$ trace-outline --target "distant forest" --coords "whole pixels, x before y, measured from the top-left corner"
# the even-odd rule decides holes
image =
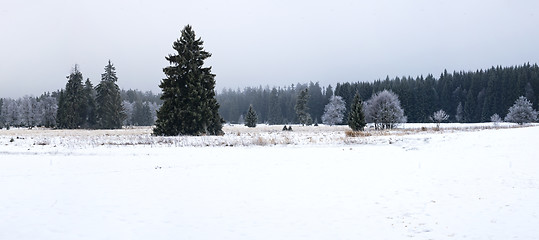
[[[490,116],[496,113],[503,117],[519,96],[524,96],[533,103],[534,109],[538,108],[539,68],[537,64],[532,65],[528,63],[521,66],[509,67],[493,67],[487,70],[478,70],[474,72],[457,72],[449,73],[445,70],[437,79],[432,75],[413,77],[399,77],[371,82],[339,83],[333,88],[332,86],[322,87],[317,83],[299,84],[286,87],[249,87],[242,90],[225,89],[216,96],[220,105],[220,114],[228,123],[239,123],[251,104],[258,115],[258,123],[279,124],[298,123],[294,109],[298,93],[307,88],[309,95],[308,105],[313,121],[320,123],[324,108],[333,94],[340,96],[346,101],[346,117],[355,94],[359,93],[364,102],[375,93],[385,89],[390,90],[398,95],[409,122],[430,122],[429,117],[433,112],[442,109],[449,114],[451,122],[485,122],[490,121]]]
[[[320,123],[326,105],[332,95],[342,96],[346,104],[346,117],[355,94],[359,93],[364,102],[374,94],[385,89],[390,90],[397,94],[409,122],[430,122],[429,117],[436,111],[442,109],[450,115],[449,122],[488,122],[493,114],[497,113],[503,118],[519,96],[524,96],[533,103],[533,108],[538,109],[539,89],[539,68],[537,64],[528,64],[512,67],[493,67],[489,69],[470,72],[457,72],[449,73],[445,71],[437,78],[432,75],[413,77],[399,77],[371,82],[339,83],[335,86],[322,86],[318,83],[298,84],[282,87],[248,87],[241,90],[224,89],[216,96],[220,106],[219,113],[227,123],[242,123],[251,104],[258,115],[258,123],[279,124],[298,123],[295,108],[298,94],[303,90],[308,89],[308,111],[314,123]],[[44,126],[55,127],[59,91],[50,93],[45,93],[38,97],[23,97],[18,99],[0,98],[0,127],[9,126]],[[162,103],[158,94],[136,90],[124,90],[120,92],[126,116],[123,126],[140,125],[153,125],[156,118],[156,111]]]

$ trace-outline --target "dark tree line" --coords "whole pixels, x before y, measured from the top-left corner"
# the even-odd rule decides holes
[[[250,87],[240,90],[224,89],[217,97],[220,107],[219,112],[226,122],[233,123],[240,123],[246,115],[250,105],[256,110],[259,123],[278,124],[300,123],[295,109],[300,92],[307,89],[308,97],[306,108],[309,115],[313,123],[320,123],[324,111],[324,107],[328,102],[333,93],[331,86],[326,88],[320,87],[319,83],[311,83],[307,84],[300,84],[277,88],[261,87],[254,88]]]
[[[488,122],[493,114],[506,115],[509,108],[519,96],[524,96],[534,104],[537,109],[539,96],[536,90],[539,86],[539,69],[537,65],[525,64],[517,67],[493,67],[487,70],[478,70],[474,72],[457,72],[449,73],[445,70],[437,80],[431,75],[413,78],[408,77],[380,80],[370,83],[345,83],[336,85],[335,94],[343,97],[348,104],[358,92],[364,101],[370,98],[373,93],[386,89],[391,90],[398,95],[409,122],[430,122],[429,116],[434,112],[442,109],[450,115],[450,122]]]
[[[346,105],[344,124],[346,123],[354,97],[358,92],[362,101],[369,100],[374,93],[387,89],[397,94],[409,122],[430,122],[429,117],[438,110],[443,110],[450,116],[449,122],[489,122],[492,115],[497,114],[503,119],[507,114],[509,109],[520,96],[526,97],[533,105],[533,109],[538,109],[539,92],[539,68],[537,64],[525,64],[520,66],[508,67],[493,67],[489,69],[470,72],[457,72],[449,73],[445,70],[437,79],[432,75],[415,77],[399,77],[372,82],[338,83],[334,92],[332,86],[322,87],[317,83],[300,84],[277,88],[261,87],[236,90],[226,89],[216,96],[220,105],[219,113],[229,124],[242,122],[251,104],[258,115],[258,123],[281,124],[299,123],[295,109],[298,95],[303,89],[308,89],[308,111],[314,123],[320,123],[324,108],[333,94],[342,97]],[[59,102],[60,98],[67,93],[63,90],[44,94],[38,98],[26,97],[18,99],[0,99],[0,127],[10,126],[29,127],[37,126],[58,127],[58,120],[55,113],[59,105],[66,104]],[[156,118],[155,113],[162,101],[159,94],[134,90],[121,90],[120,94],[127,117],[123,125],[152,125]],[[89,90],[93,88],[88,80],[82,85],[82,76],[75,72],[68,78],[73,78],[80,82],[70,87],[87,96],[97,94]],[[89,101],[90,107],[81,109],[76,125],[78,127],[86,121],[91,125],[94,121],[91,113],[96,111]],[[79,101],[71,100],[70,104],[79,104]],[[148,118],[148,107],[152,116]],[[58,114],[61,119],[63,113]]]
[[[389,90],[397,94],[408,122],[431,122],[429,117],[435,112],[442,109],[450,116],[449,122],[487,122],[494,113],[503,117],[507,115],[509,109],[520,96],[525,96],[533,105],[534,109],[538,109],[539,89],[539,68],[537,64],[525,64],[521,66],[507,67],[493,67],[489,69],[466,72],[465,71],[449,73],[445,70],[438,79],[431,75],[415,77],[399,77],[371,82],[338,83],[334,91],[334,95],[342,97],[346,105],[346,111],[344,116],[348,116],[354,97],[358,92],[363,102],[370,99],[374,93]],[[301,90],[308,89],[309,94],[308,105],[308,111],[314,122],[321,122],[321,117],[328,100],[333,94],[332,86],[320,87],[318,83],[312,83],[280,88],[246,88],[242,90],[233,90],[227,89],[216,96],[221,106],[220,113],[228,123],[238,123],[240,116],[244,116],[251,103],[258,114],[258,122],[273,124],[299,123],[295,109],[297,98]]]
[[[153,125],[155,118],[155,113],[161,103],[160,95],[136,90],[119,90],[114,66],[109,62],[105,69],[100,83],[95,88],[88,78],[83,84],[83,76],[76,65],[67,78],[66,88],[50,93],[45,93],[38,97],[27,96],[16,99],[5,98],[0,100],[0,128],[19,127],[31,127],[66,128],[70,129],[79,128],[119,128],[123,125],[128,126],[134,125],[141,126],[148,126]]]

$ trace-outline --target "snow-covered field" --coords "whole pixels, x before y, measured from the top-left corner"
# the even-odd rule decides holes
[[[151,137],[149,128],[102,131],[23,129],[0,130],[0,239],[409,239],[539,239],[539,127],[514,128],[510,125],[502,125],[503,129],[488,129],[492,125],[442,125],[443,132],[420,128],[424,125],[406,124],[402,129],[389,132],[370,131],[364,137],[349,137],[345,136],[346,127],[307,127],[293,126],[294,132],[281,132],[282,126],[260,126],[252,130],[241,126],[227,126],[223,137]]]

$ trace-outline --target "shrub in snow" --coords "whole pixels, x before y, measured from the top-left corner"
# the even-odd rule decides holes
[[[526,97],[522,96],[515,101],[514,105],[509,108],[509,111],[505,119],[506,122],[512,122],[517,123],[520,125],[531,122],[536,121],[538,113],[532,107],[532,102],[528,101]]]
[[[501,121],[502,123],[502,121],[501,117],[497,114],[496,113],[494,114],[490,117],[490,121],[494,123],[495,126],[498,126]]]
[[[366,106],[365,110],[367,118],[367,121],[374,123],[376,129],[391,129],[395,127],[400,123],[406,122],[406,118],[402,109],[397,95],[391,91],[385,90],[379,92],[374,95],[366,102]]]
[[[285,125],[282,130],[283,131],[292,131],[292,127],[290,126],[286,127],[288,126]]]
[[[434,112],[432,116],[430,116],[430,120],[436,123],[436,129],[439,130],[440,123],[448,119],[449,118],[449,114],[448,116],[445,111],[441,110]]]
[[[322,121],[324,124],[333,125],[340,123],[342,123],[342,121],[344,117],[344,113],[346,109],[345,105],[345,101],[339,96],[331,96],[329,102],[325,107],[325,111],[323,115],[322,116]]]
[[[245,119],[245,126],[253,128],[256,127],[257,121],[258,120],[257,115],[252,106],[253,105],[250,105],[246,116]]]

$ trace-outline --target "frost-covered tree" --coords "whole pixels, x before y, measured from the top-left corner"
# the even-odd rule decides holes
[[[19,104],[18,107],[20,110],[21,123],[23,126],[30,127],[34,127],[40,119],[41,115],[37,110],[38,110],[37,105],[37,100],[33,97],[26,96],[21,99],[17,100]]]
[[[309,113],[309,108],[307,105],[309,97],[308,90],[309,89],[305,89],[301,91],[300,92],[296,101],[295,109],[299,123],[303,125],[308,125],[312,124],[312,119]]]
[[[322,121],[324,124],[333,125],[337,124],[342,123],[344,117],[344,113],[346,110],[345,101],[339,96],[331,96],[329,103],[325,106],[324,110],[324,114],[322,116]]]
[[[391,91],[384,90],[373,95],[366,103],[366,111],[367,121],[375,123],[375,129],[391,129],[395,127],[400,123],[406,122],[406,116],[404,116],[404,111],[401,107],[401,105],[397,95]]]
[[[440,126],[440,123],[449,119],[449,115],[443,110],[441,109],[438,111],[434,112],[432,116],[429,117],[431,121],[435,122],[436,124],[436,129],[438,130]]]
[[[130,102],[126,100],[125,100],[123,101],[122,102],[122,107],[124,111],[125,117],[123,124],[125,126],[133,126],[134,124],[133,120],[134,112],[134,106],[135,104]]]
[[[238,120],[238,124],[243,124],[241,125],[245,124],[245,118],[243,114],[241,115],[240,115]]]
[[[350,111],[348,120],[348,124],[353,131],[363,131],[365,126],[366,126],[366,121],[364,112],[363,107],[363,102],[362,102],[359,94],[356,94],[352,103]]]
[[[253,128],[256,127],[256,126],[258,119],[257,115],[255,111],[252,106],[253,105],[250,105],[245,118],[245,126]]]
[[[4,99],[0,98],[0,128],[1,130],[4,126],[4,118],[2,114],[3,103]]]
[[[520,125],[527,123],[536,121],[538,113],[533,109],[532,104],[526,97],[522,96],[515,101],[514,105],[509,108],[508,113],[505,118],[506,123],[507,122],[512,122],[517,123]]]
[[[462,122],[464,119],[464,112],[462,104],[462,102],[459,102],[459,103],[456,109],[456,113],[455,118],[456,122]]]
[[[20,111],[16,100],[12,99],[4,99],[4,101],[2,107],[2,114],[4,122],[4,125],[8,128],[11,126],[19,126],[20,124]]]
[[[151,125],[155,125],[154,124],[157,119],[157,111],[161,106],[154,102],[152,102],[148,104],[148,105],[150,109],[151,116],[152,122],[151,120]]]
[[[215,97],[215,74],[211,73],[211,67],[204,67],[204,61],[212,55],[204,50],[202,38],[197,38],[194,31],[190,25],[186,25],[181,33],[181,37],[173,43],[173,49],[177,52],[166,57],[171,65],[163,69],[166,76],[161,82],[159,86],[163,93],[161,97],[163,104],[157,113],[158,118],[153,133],[156,135],[165,135],[169,136],[184,135],[219,135],[223,134],[222,127],[223,120],[219,114],[219,105]]]
[[[48,128],[56,126],[56,119],[58,107],[57,100],[55,97],[50,96],[46,95],[48,96],[42,96],[40,102],[40,110],[42,115],[41,122],[40,126],[41,125]]]
[[[500,116],[496,113],[494,114],[490,117],[490,121],[493,122],[494,126],[498,126],[501,121],[502,123],[502,120]]]

